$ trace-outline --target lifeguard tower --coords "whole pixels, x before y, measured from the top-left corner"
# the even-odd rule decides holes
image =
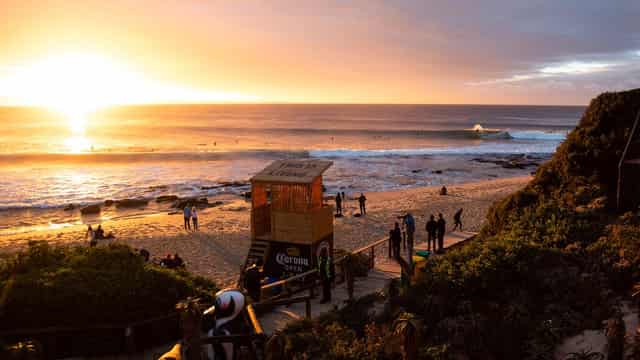
[[[251,231],[252,244],[247,258],[247,264],[261,258],[264,262],[264,275],[280,278],[305,272],[316,266],[317,258],[322,248],[327,248],[330,255],[333,250],[333,207],[323,203],[322,174],[332,165],[332,161],[312,160],[279,160],[272,163],[251,179],[252,190]]]

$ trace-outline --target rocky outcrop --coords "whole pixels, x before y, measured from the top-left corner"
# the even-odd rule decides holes
[[[95,205],[91,205],[83,207],[80,211],[82,215],[87,215],[98,214],[101,212],[101,208],[100,205],[96,204]]]
[[[121,199],[123,200],[119,200],[115,201],[115,206],[118,208],[131,208],[142,207],[148,205],[149,200],[145,199]]]
[[[159,196],[156,198],[156,202],[160,203],[163,202],[174,202],[178,200],[179,198],[178,196],[174,195],[162,195],[164,196]]]

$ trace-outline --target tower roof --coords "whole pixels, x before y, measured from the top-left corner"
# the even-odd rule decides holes
[[[261,171],[251,178],[251,182],[295,183],[311,183],[316,178],[324,173],[333,163],[332,161],[320,160],[276,160]]]

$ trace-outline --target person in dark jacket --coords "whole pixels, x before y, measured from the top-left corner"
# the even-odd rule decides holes
[[[426,223],[427,241],[427,249],[430,251],[434,251],[434,253],[437,249],[436,244],[436,235],[437,223],[436,223],[434,215],[430,215],[430,220]]]
[[[454,231],[459,228],[462,232],[462,228],[461,215],[463,211],[463,210],[461,207],[454,215],[454,226],[453,231]]]
[[[340,192],[338,192],[335,198],[336,206],[336,214],[338,215],[342,215],[342,198]]]
[[[335,272],[333,262],[331,258],[328,254],[327,247],[321,249],[320,255],[318,259],[318,270],[320,277],[322,283],[323,293],[322,299],[320,303],[323,304],[331,301],[331,283],[333,280]]]
[[[359,206],[361,215],[365,215],[366,213],[366,200],[367,200],[363,193],[362,192],[358,198]]]
[[[444,250],[444,237],[446,229],[446,222],[443,217],[443,216],[440,212],[438,215],[437,225],[436,230],[437,230],[438,246],[438,251],[441,252]]]
[[[244,282],[244,287],[247,291],[247,292],[254,302],[259,302],[261,297],[261,288],[262,272],[263,260],[259,258],[256,262],[245,271]]]
[[[403,219],[404,226],[406,230],[406,235],[407,245],[409,260],[412,260],[414,244],[414,236],[416,227],[415,226],[415,220],[411,214],[412,213],[407,213]]]
[[[395,222],[394,228],[391,232],[390,237],[391,242],[393,251],[393,256],[396,257],[396,258],[400,256],[400,247],[402,240],[402,235],[399,224],[398,222]]]

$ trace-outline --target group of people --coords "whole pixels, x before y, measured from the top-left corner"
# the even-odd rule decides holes
[[[336,216],[343,216],[343,203],[346,202],[346,196],[344,192],[338,192],[335,197],[336,209]],[[366,215],[366,203],[367,199],[362,192],[358,198],[357,198],[359,205],[360,216]]]
[[[94,230],[91,225],[88,225],[86,236],[86,237],[89,241],[89,245],[93,247],[97,245],[97,240],[111,239],[115,236],[111,233],[106,234],[106,235],[100,224],[95,230]]]
[[[185,266],[183,259],[176,253],[174,254],[167,254],[164,258],[160,260],[160,264],[161,266],[166,268],[171,269],[181,268]]]
[[[402,243],[404,249],[408,249],[409,254],[413,254],[414,242],[414,236],[416,229],[416,223],[414,218],[410,212],[398,218],[402,220],[404,231],[404,237],[399,222],[395,222],[394,227],[389,233],[390,242],[389,243],[390,247],[389,252],[390,256],[396,257],[400,256],[400,248]],[[437,221],[432,213],[425,225],[425,229],[427,234],[427,250],[435,252],[441,252],[444,248],[444,236],[446,232],[446,222],[442,214],[439,212]],[[463,210],[461,207],[454,215],[454,231],[458,229],[462,230],[462,223],[461,218]]]
[[[183,211],[184,219],[184,226],[185,230],[192,230],[196,231],[199,229],[198,222],[198,212],[196,206],[189,206],[189,204],[188,204],[184,207]]]

